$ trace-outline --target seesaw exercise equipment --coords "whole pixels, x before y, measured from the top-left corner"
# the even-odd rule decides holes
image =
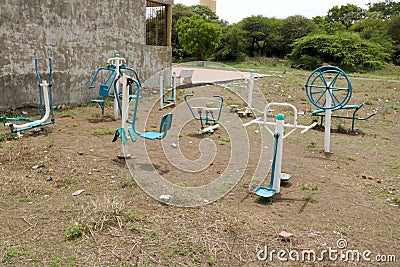
[[[242,125],[244,126],[248,126],[252,124],[256,124],[263,125],[266,130],[270,134],[275,138],[273,158],[271,173],[270,186],[268,187],[260,187],[255,190],[254,193],[259,196],[268,198],[273,196],[275,194],[280,192],[280,187],[281,181],[288,181],[292,175],[285,173],[281,173],[283,144],[283,140],[291,134],[297,129],[303,129],[300,134],[303,134],[318,124],[315,122],[309,126],[297,125],[297,110],[295,106],[291,104],[287,103],[277,103],[273,102],[266,105],[264,111],[264,117],[255,119]],[[294,120],[292,124],[284,124],[284,115],[279,113],[276,117],[275,122],[270,120],[273,116],[273,111],[270,106],[290,107],[293,111]],[[284,132],[285,127],[292,129],[286,134]],[[270,127],[275,125],[275,132]]]
[[[170,88],[171,93],[171,97],[167,97],[166,94],[167,93],[165,89],[165,83],[163,75],[160,75],[160,101],[160,105],[159,110],[161,110],[168,107],[173,106],[176,104],[176,73],[174,72],[172,73],[171,82],[171,90]]]
[[[38,120],[31,119],[20,116],[13,118],[3,118],[5,126],[10,126],[12,132],[17,133],[20,137],[20,132],[38,127],[46,126],[55,122],[53,106],[52,105],[52,86],[51,82],[52,68],[52,58],[49,58],[49,72],[47,80],[42,80],[38,70],[38,61],[35,57],[34,62],[36,75],[38,79],[39,101],[40,119]],[[14,123],[17,122],[26,122],[22,124]],[[43,115],[43,103],[45,110]],[[51,115],[50,121],[47,120]]]
[[[321,116],[321,125],[324,116],[325,119],[324,151],[329,154],[330,150],[330,142],[331,122],[331,118],[335,118],[352,119],[352,131],[354,131],[354,124],[355,120],[367,120],[378,112],[375,111],[367,117],[363,118],[356,117],[356,112],[365,104],[357,105],[347,105],[352,95],[352,86],[348,77],[344,71],[337,67],[333,66],[322,66],[312,72],[307,79],[305,87],[307,96],[311,103],[319,109],[312,112],[312,116]],[[340,116],[332,115],[332,112],[340,109],[354,109],[353,116]]]
[[[204,106],[192,106],[189,102],[188,97],[194,96],[191,94],[187,94],[184,96],[184,100],[188,107],[194,119],[200,121],[201,128],[199,129],[198,134],[211,133],[220,127],[218,122],[220,119],[221,114],[224,100],[222,96],[214,95],[213,97],[219,100],[219,107],[214,107]],[[214,103],[209,103],[212,104]]]
[[[126,67],[126,59],[122,58],[117,54],[112,58],[107,59],[107,67],[104,67],[97,69],[88,87],[90,90],[96,87],[94,84],[97,78],[100,73],[106,73],[106,77],[103,83],[99,85],[99,96],[103,98],[99,99],[94,99],[90,101],[98,104],[101,108],[103,117],[105,112],[105,106],[107,98],[113,98],[114,104],[114,119],[118,119],[119,115],[123,116],[122,115],[122,104],[123,100],[121,100],[122,96],[120,88],[121,84],[116,81],[125,74],[131,74],[140,85],[140,81],[138,75],[135,69]],[[131,85],[128,100],[134,98],[133,89]]]

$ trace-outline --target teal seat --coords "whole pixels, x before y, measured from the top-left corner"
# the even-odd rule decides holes
[[[169,114],[164,114],[161,120],[159,132],[147,132],[140,134],[140,138],[141,137],[151,140],[159,139],[163,139],[166,135],[168,131],[171,127],[172,121],[172,113],[167,113]]]

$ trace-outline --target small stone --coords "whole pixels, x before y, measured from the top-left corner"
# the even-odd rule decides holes
[[[160,198],[160,200],[164,201],[168,201],[169,200],[171,196],[169,195],[162,195],[158,198]]]
[[[78,190],[72,193],[72,196],[77,196],[84,192],[86,190],[81,189],[79,190]]]
[[[172,143],[171,145],[174,149],[175,147],[176,149],[177,145],[176,143]]]

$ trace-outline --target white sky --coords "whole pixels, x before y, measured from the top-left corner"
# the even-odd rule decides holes
[[[302,15],[308,18],[311,18],[317,16],[326,16],[329,9],[336,5],[340,7],[340,6],[348,4],[353,4],[365,9],[368,7],[366,3],[374,3],[384,1],[372,0],[277,0],[217,0],[217,8],[216,12],[220,19],[224,19],[230,23],[234,23],[253,15],[262,15],[266,17],[286,18],[286,17],[294,15]],[[187,6],[198,5],[200,1],[198,0],[174,0],[174,4],[183,4]]]

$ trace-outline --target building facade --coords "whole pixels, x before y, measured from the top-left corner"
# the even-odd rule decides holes
[[[0,60],[0,111],[27,105],[38,105],[38,97],[37,80],[33,62],[36,57],[39,61],[39,71],[45,75],[49,56],[53,58],[53,104],[85,103],[97,96],[98,92],[87,88],[96,69],[106,66],[107,59],[118,53],[127,60],[127,66],[136,68],[142,82],[153,74],[163,69],[170,67],[172,63],[171,34],[171,25],[173,0],[139,0],[131,1],[117,0],[99,1],[95,0],[79,1],[64,0],[50,1],[0,0],[0,30],[3,36],[0,40],[1,55]],[[147,22],[153,9],[157,9],[155,20],[158,28],[151,29],[154,25]],[[146,39],[153,35],[162,41]]]
[[[200,0],[200,5],[203,5],[209,7],[215,14],[216,12],[216,0]]]

